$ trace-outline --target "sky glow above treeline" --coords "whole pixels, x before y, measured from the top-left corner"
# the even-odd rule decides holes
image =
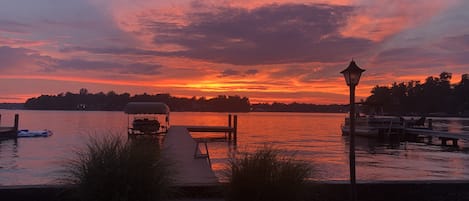
[[[113,91],[117,93],[167,93],[180,97],[230,95],[248,96],[252,102],[295,102],[322,104],[348,103],[348,90],[340,71],[346,68],[352,58],[366,70],[357,89],[357,99],[368,97],[373,86],[413,80],[423,80],[429,75],[437,76],[444,71],[453,73],[452,82],[459,82],[461,74],[469,72],[469,1],[461,0],[320,0],[316,1],[286,0],[273,1],[261,0],[175,0],[171,1],[117,0],[16,0],[0,2],[0,102],[24,102],[27,98],[44,94],[56,94],[69,91],[76,93],[81,88],[87,88],[91,93]]]

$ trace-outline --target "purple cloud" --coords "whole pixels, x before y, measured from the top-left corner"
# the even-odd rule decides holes
[[[35,67],[36,71],[43,72],[55,72],[58,70],[80,70],[108,72],[112,72],[120,74],[152,75],[160,74],[159,70],[163,67],[159,64],[139,63],[125,63],[117,61],[94,61],[79,59],[58,59],[47,56],[40,55],[34,50],[23,48],[13,48],[6,46],[2,46],[0,49],[0,70],[15,69],[30,67]]]
[[[130,74],[151,75],[160,74],[161,72],[159,70],[162,66],[158,64],[133,63],[128,64],[124,64],[119,62],[105,61],[93,61],[78,59],[74,59],[70,60],[62,60],[58,62],[53,68],[62,70],[66,69],[77,70],[86,70],[101,71],[103,72],[108,71],[112,71],[116,72],[120,74]]]
[[[51,57],[47,56],[40,55],[37,51],[29,49],[23,48],[14,48],[7,46],[0,46],[0,70],[7,70],[40,66],[49,63],[54,60]]]
[[[149,23],[147,19],[143,18],[148,28],[154,30],[156,35],[154,39],[154,44],[176,44],[187,48],[188,50],[169,53],[172,55],[207,60],[214,62],[227,63],[240,65],[277,64],[295,62],[310,62],[314,61],[325,62],[341,61],[366,50],[373,45],[372,41],[364,39],[342,37],[339,33],[339,29],[345,25],[347,17],[352,14],[353,8],[348,6],[314,5],[286,4],[282,5],[270,5],[250,10],[239,8],[220,8],[214,11],[188,13],[190,22],[184,26],[175,24],[156,21]]]
[[[31,27],[30,26],[26,24],[14,21],[6,20],[0,20],[0,31],[12,33],[27,33],[27,29]]]
[[[258,70],[254,69],[250,69],[243,72],[237,70],[229,69],[224,69],[226,70],[222,71],[218,77],[222,77],[239,76],[250,76],[254,75],[258,73]]]
[[[259,73],[259,71],[255,69],[250,69],[248,70],[247,70],[243,73],[246,75],[257,75],[255,74]]]
[[[227,69],[223,71],[222,71],[218,77],[224,77],[235,76],[240,75],[240,72],[232,69]]]

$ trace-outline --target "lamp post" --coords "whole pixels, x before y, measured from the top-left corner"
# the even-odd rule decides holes
[[[351,193],[351,200],[356,201],[357,199],[356,183],[355,164],[355,87],[358,85],[361,75],[365,70],[360,68],[356,65],[355,61],[352,60],[349,65],[346,69],[340,72],[344,75],[345,80],[350,89],[350,111],[349,118],[350,122],[349,129],[349,137],[350,141],[349,146],[349,163],[350,171]]]

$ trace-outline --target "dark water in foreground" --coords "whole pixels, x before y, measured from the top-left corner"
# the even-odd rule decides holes
[[[54,135],[48,138],[21,138],[17,140],[8,140],[0,141],[0,185],[47,184],[53,184],[60,175],[60,171],[65,161],[73,156],[73,151],[84,145],[89,135],[101,135],[111,133],[116,133],[125,136],[127,127],[127,115],[121,112],[44,111],[8,110],[0,110],[2,117],[1,126],[13,125],[13,114],[20,113],[20,128],[25,128],[33,130],[49,129],[53,131]],[[315,174],[312,179],[317,180],[348,180],[348,143],[346,137],[341,136],[340,127],[346,114],[290,113],[239,113],[238,143],[237,150],[242,151],[251,151],[268,144],[295,154],[299,158],[307,161],[314,166]],[[460,148],[445,147],[412,142],[393,144],[365,138],[357,138],[357,180],[469,180],[469,143],[460,141]],[[176,112],[171,114],[171,125],[227,125],[227,114],[221,113],[212,113]],[[214,169],[220,175],[226,163],[229,154],[232,149],[224,142],[215,142],[208,145]],[[442,123],[436,123],[437,126],[449,126],[450,131],[461,129],[462,125],[468,125],[469,119],[451,119]],[[435,138],[434,143],[440,144]]]

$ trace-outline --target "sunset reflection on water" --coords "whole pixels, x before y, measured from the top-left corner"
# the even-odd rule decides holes
[[[20,128],[25,128],[33,130],[49,129],[53,131],[54,135],[48,138],[21,138],[17,140],[6,140],[0,141],[0,185],[39,184],[45,184],[56,183],[63,165],[65,161],[73,156],[73,151],[83,146],[90,135],[100,135],[112,133],[125,136],[127,127],[127,116],[122,112],[54,111],[0,110],[2,117],[1,126],[13,125],[13,114],[20,113]],[[313,180],[348,180],[348,143],[346,137],[341,136],[340,127],[346,114],[292,113],[238,113],[238,139],[237,146],[232,146],[227,142],[212,142],[208,144],[209,151],[213,166],[218,176],[222,176],[230,155],[236,152],[251,152],[263,146],[271,146],[285,151],[286,155],[294,155],[297,159],[306,161],[312,165],[314,170]],[[356,147],[357,151],[357,180],[416,180],[469,179],[469,153],[466,142],[459,142],[460,148],[445,147],[412,142],[393,144],[365,138],[358,138]],[[223,113],[172,112],[170,119],[171,125],[228,125],[228,114]],[[216,134],[192,133],[194,137],[202,137],[206,135],[221,135]],[[462,123],[455,123],[460,127],[468,124],[466,119]]]

